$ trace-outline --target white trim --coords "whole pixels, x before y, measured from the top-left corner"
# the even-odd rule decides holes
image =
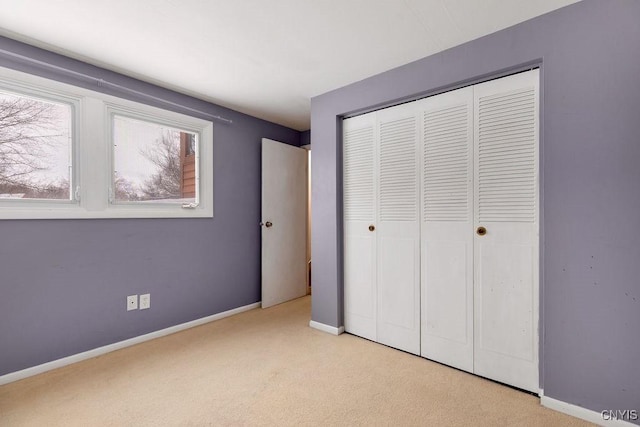
[[[335,327],[318,322],[312,320],[308,323],[310,327],[330,334],[335,335],[339,335],[343,333],[344,333],[344,326],[336,327]]]
[[[616,426],[637,427],[636,425],[626,421],[620,420],[607,420],[603,419],[602,413],[582,407],[548,397],[543,395],[542,390],[541,389],[540,401],[541,405],[547,408],[596,424],[602,426]]]
[[[59,359],[32,367],[0,376],[0,386],[6,384],[33,376],[55,369],[115,351],[121,349],[188,329],[260,307],[262,302],[258,302],[191,321],[118,342]]]

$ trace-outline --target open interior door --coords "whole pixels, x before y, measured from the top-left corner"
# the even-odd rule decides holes
[[[307,223],[307,153],[304,149],[267,139],[262,139],[262,307],[265,308],[306,295],[307,291],[306,227]]]

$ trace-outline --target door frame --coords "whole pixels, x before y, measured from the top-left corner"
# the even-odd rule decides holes
[[[311,144],[306,144],[299,147],[304,149],[308,152],[307,156],[307,295],[311,295],[311,269],[312,265],[311,260],[311,231],[312,221],[311,198],[311,157],[312,155]]]

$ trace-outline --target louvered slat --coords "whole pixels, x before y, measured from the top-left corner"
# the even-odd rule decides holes
[[[343,141],[344,147],[344,174],[343,178],[344,204],[344,214],[346,220],[374,222],[374,178],[373,174],[374,158],[374,145],[373,126],[345,132]]]
[[[478,202],[478,217],[481,222],[494,221],[502,221],[531,222],[535,221],[536,207],[535,187],[536,181],[535,141],[536,130],[535,103],[535,93],[533,87],[484,97],[478,99],[478,177],[479,181]]]
[[[469,162],[468,107],[464,104],[435,111],[424,113],[423,190],[423,221],[465,221],[469,219],[468,189],[469,173]]]
[[[416,136],[415,132],[416,122],[414,117],[380,123],[380,159],[379,163],[380,201],[380,221],[415,221],[417,208],[416,193],[417,189],[416,166]]]

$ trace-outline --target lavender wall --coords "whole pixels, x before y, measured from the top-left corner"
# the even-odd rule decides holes
[[[640,326],[640,95],[638,84],[640,73],[640,2],[628,0],[606,1],[586,0],[499,32],[312,99],[312,193],[313,213],[312,248],[314,267],[312,320],[334,326],[342,325],[341,209],[340,142],[339,116],[467,84],[519,68],[524,64],[542,64],[542,212],[541,383],[547,396],[594,410],[617,409],[640,409],[640,342],[637,331]]]
[[[73,60],[1,37],[0,49],[12,51],[80,72],[89,74],[193,108],[232,119],[232,126],[214,121],[214,219],[35,220],[0,220],[0,375],[255,302],[260,301],[260,157],[262,136],[299,146],[299,132]],[[9,66],[97,90],[87,82],[60,76],[29,65],[0,60],[0,66]],[[126,295],[151,293],[151,310],[126,312]]]
[[[301,132],[300,142],[300,146],[302,146],[307,145],[311,143],[311,132],[312,131],[309,130]]]

